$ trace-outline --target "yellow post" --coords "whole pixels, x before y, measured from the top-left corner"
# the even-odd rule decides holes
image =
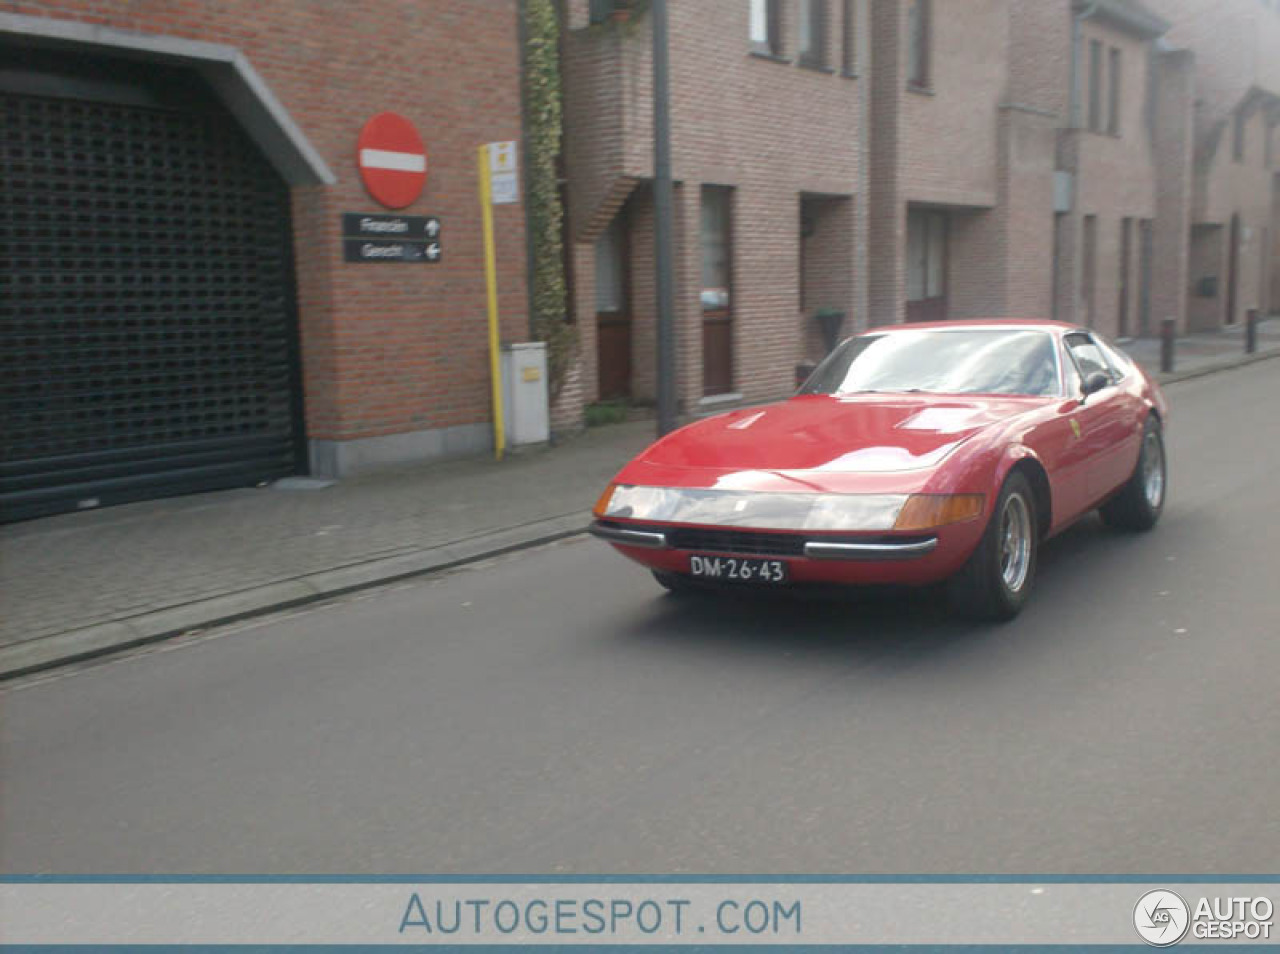
[[[495,452],[495,460],[502,460],[505,443],[505,433],[502,400],[502,386],[500,378],[500,353],[495,253],[493,229],[490,172],[487,145],[481,145],[478,150],[479,188],[481,205],[487,300],[488,328],[493,409]]]

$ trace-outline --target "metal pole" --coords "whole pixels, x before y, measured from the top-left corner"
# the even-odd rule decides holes
[[[493,420],[495,459],[502,461],[505,445],[505,429],[503,417],[502,385],[500,375],[500,357],[499,323],[491,187],[488,145],[480,145],[477,150],[479,193],[482,215],[482,232],[487,306],[488,332]]]
[[[1257,347],[1257,330],[1259,318],[1259,309],[1250,309],[1246,312],[1245,341],[1245,351],[1248,355],[1256,353]]]
[[[652,0],[653,34],[654,187],[657,312],[657,433],[662,437],[677,426],[676,402],[673,258],[673,185],[671,175],[668,16],[666,0]]]

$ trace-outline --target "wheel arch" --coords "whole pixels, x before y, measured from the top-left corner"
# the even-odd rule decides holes
[[[1041,540],[1048,536],[1053,524],[1052,490],[1047,471],[1043,465],[1028,448],[1022,447],[1010,456],[1000,476],[999,487],[1014,473],[1020,473],[1026,478],[1032,489],[1035,499],[1038,528]]]

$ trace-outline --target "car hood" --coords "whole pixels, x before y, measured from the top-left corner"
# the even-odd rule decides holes
[[[1020,397],[944,397],[936,395],[854,395],[848,396],[804,395],[767,407],[740,410],[691,424],[654,444],[619,476],[624,482],[780,489],[783,484],[820,490],[850,489],[849,475],[908,475],[931,471],[965,441],[992,425],[1045,404],[1052,399]]]

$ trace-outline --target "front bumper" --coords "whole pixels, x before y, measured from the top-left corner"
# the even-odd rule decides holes
[[[980,519],[943,528],[929,535],[855,534],[738,530],[680,525],[639,524],[612,520],[596,520],[589,529],[592,534],[614,545],[625,556],[654,570],[688,574],[691,554],[785,560],[793,583],[880,584],[925,584],[944,579],[957,571],[976,545],[983,528]]]
[[[931,536],[920,539],[888,540],[869,541],[804,539],[801,556],[807,559],[818,560],[884,561],[918,559],[931,553],[938,547],[938,537]],[[591,534],[614,544],[645,549],[660,550],[677,548],[668,539],[668,532],[662,528],[638,529],[596,520],[590,528]],[[703,548],[686,548],[692,551],[704,552]],[[734,549],[723,552],[742,554]]]

